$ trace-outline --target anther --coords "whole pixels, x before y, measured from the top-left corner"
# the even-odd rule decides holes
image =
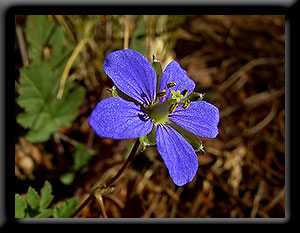
[[[174,112],[178,105],[177,103],[173,103],[170,107],[169,109],[169,113],[173,113]]]
[[[160,98],[162,97],[166,97],[166,91],[164,88],[163,90],[157,93],[157,97]]]
[[[187,100],[182,107],[185,109],[187,109],[188,108],[190,104],[190,100]]]
[[[175,82],[170,82],[167,84],[167,88],[170,88],[177,85]]]
[[[185,89],[180,93],[184,96],[182,97],[186,97],[188,93],[188,91],[189,90]]]

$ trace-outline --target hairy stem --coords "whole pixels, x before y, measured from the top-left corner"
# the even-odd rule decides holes
[[[129,165],[130,163],[133,159],[136,152],[139,147],[140,143],[139,139],[137,139],[127,159],[124,163],[121,168],[116,174],[115,176],[114,176],[106,183],[105,188],[109,188],[112,184],[116,182],[116,181],[122,174]],[[80,205],[72,216],[72,218],[77,216],[78,215],[79,215],[83,208],[89,204],[90,204],[90,202],[94,200],[95,196],[93,190],[92,190],[90,194],[86,200]],[[99,188],[98,186],[96,189]]]

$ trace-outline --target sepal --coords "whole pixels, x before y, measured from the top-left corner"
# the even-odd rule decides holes
[[[151,64],[154,69],[155,70],[157,79],[156,92],[158,92],[160,85],[162,74],[163,73],[162,66],[161,62],[155,58],[154,54],[153,56],[153,62],[152,60]]]
[[[201,140],[198,136],[191,132],[177,125],[170,122],[166,123],[174,129],[183,137],[184,137],[187,142],[192,146],[196,153],[197,152],[204,152],[203,144]]]
[[[189,100],[190,101],[202,101],[205,95],[205,93],[202,93],[192,92],[190,95],[185,98],[182,102],[185,102]]]
[[[147,135],[143,136],[139,138],[141,146],[142,146],[142,150],[144,150],[147,146],[151,146],[156,145],[155,130],[155,126],[153,125],[152,131]]]
[[[118,88],[114,85],[113,87],[109,89],[110,93],[111,91],[112,97],[120,97],[125,100],[127,101],[134,102],[140,105],[141,104],[134,99],[123,92]]]

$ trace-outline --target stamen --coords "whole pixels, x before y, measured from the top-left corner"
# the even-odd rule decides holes
[[[177,107],[178,105],[178,104],[174,102],[170,107],[169,109],[169,113],[173,113]]]
[[[187,100],[182,107],[185,109],[187,109],[188,108],[190,104],[190,100]]]
[[[148,96],[144,93],[142,93],[141,96],[143,100],[145,100],[146,105],[151,105],[151,101]]]
[[[185,89],[180,93],[184,96],[182,97],[186,97],[188,93],[188,91],[189,90]]]
[[[175,82],[170,82],[167,84],[167,88],[170,88],[177,85]]]
[[[157,97],[160,98],[162,97],[166,97],[166,91],[164,88],[163,90],[157,93]]]

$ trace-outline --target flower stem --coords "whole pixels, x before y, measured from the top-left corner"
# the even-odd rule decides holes
[[[132,161],[139,147],[140,143],[139,139],[137,139],[127,159],[124,163],[121,168],[116,174],[115,176],[114,176],[106,183],[105,188],[109,188],[112,184],[116,182],[116,181],[122,174],[129,165],[131,161]],[[94,190],[92,190],[90,194],[86,200],[80,205],[72,216],[72,218],[77,216],[82,210],[83,208],[89,204],[90,204],[90,202],[94,200],[95,196],[94,194]],[[96,187],[96,189],[99,188],[101,187]]]
[[[82,210],[85,206],[87,206],[94,198],[94,196],[91,192],[90,194],[86,200],[79,206],[75,212],[71,217],[72,218],[76,217]]]
[[[97,204],[98,202],[99,210],[100,210],[103,217],[103,218],[107,218],[107,216],[103,200],[102,195],[98,195],[96,198]]]

